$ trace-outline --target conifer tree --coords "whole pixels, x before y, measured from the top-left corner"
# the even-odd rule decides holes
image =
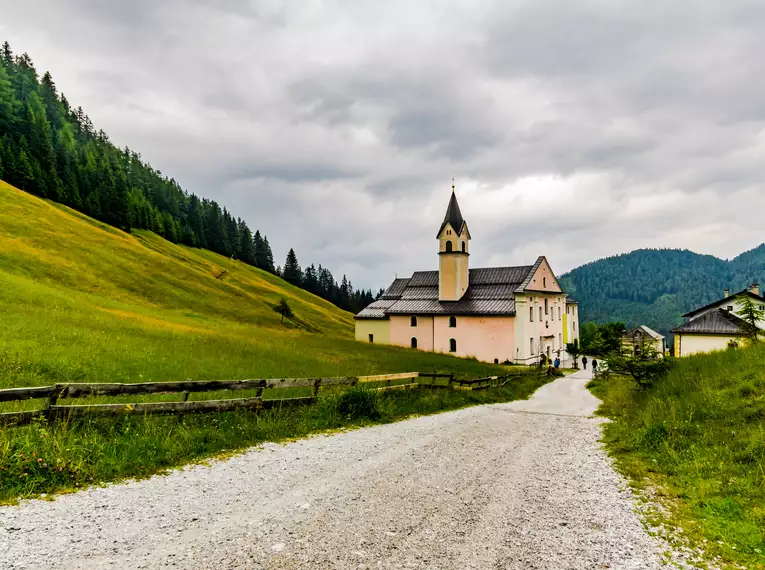
[[[282,272],[282,276],[284,280],[299,287],[301,283],[301,270],[294,250],[291,248],[288,252]]]
[[[255,266],[256,265],[255,252],[252,235],[248,227],[243,222],[240,232],[240,255],[241,260],[248,264]]]
[[[267,236],[263,236],[263,243],[265,263],[265,267],[262,268],[272,273],[275,273],[274,264],[273,254],[271,249],[269,243]]]

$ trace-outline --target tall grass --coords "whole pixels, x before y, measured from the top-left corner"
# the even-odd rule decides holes
[[[530,372],[499,388],[474,392],[422,389],[381,393],[365,391],[359,388],[350,391],[334,390],[322,394],[317,404],[306,408],[269,410],[259,414],[244,411],[192,416],[97,418],[49,424],[41,423],[0,431],[0,503],[131,477],[144,477],[187,462],[206,458],[223,451],[240,449],[267,441],[279,441],[334,429],[391,422],[416,414],[429,414],[477,404],[508,401],[527,397],[547,380]]]
[[[669,523],[683,529],[683,534],[711,555],[721,557],[724,563],[743,565],[747,568],[765,568],[765,368],[765,346],[759,345],[746,349],[734,350],[682,359],[668,377],[648,391],[638,391],[628,378],[598,379],[591,384],[594,393],[605,401],[599,412],[615,420],[605,426],[605,441],[619,468],[639,486],[649,482],[665,493],[670,507]]]

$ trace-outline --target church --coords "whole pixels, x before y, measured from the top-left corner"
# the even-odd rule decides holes
[[[541,255],[532,265],[509,267],[469,268],[471,235],[452,186],[452,193],[443,222],[437,233],[439,267],[438,271],[417,271],[410,278],[396,278],[382,296],[355,316],[355,339],[361,342],[395,345],[420,350],[449,353],[463,357],[474,357],[481,361],[499,363],[534,364],[541,356],[566,358],[565,345],[579,338],[578,303],[566,296],[545,257]]]

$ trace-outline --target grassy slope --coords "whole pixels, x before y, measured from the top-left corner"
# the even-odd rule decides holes
[[[0,311],[3,321],[0,331],[0,386],[7,387],[62,381],[130,381],[331,375],[441,369],[479,375],[492,368],[475,362],[403,349],[355,343],[352,315],[265,272],[207,251],[175,245],[142,230],[131,236],[97,222],[67,208],[42,201],[0,182]],[[296,323],[280,324],[280,317],[270,308],[284,296],[296,314]],[[224,270],[228,272],[220,281],[214,277]]]
[[[64,207],[41,200],[0,183],[0,388],[71,381],[144,381],[369,374],[408,371],[451,371],[460,376],[478,376],[504,369],[474,361],[404,349],[354,342],[352,315],[265,272],[205,251],[174,245],[150,233],[125,234]],[[0,503],[130,476],[143,476],[222,451],[362,423],[363,419],[339,417],[333,404],[337,395],[327,394],[321,405],[298,411],[272,411],[259,416],[246,412],[183,417],[111,418],[47,425],[43,423],[0,430]],[[544,381],[529,375],[502,389],[483,394],[417,391],[380,396],[381,421],[392,421],[412,414],[427,413],[490,401],[505,401],[526,397]],[[283,325],[272,307],[283,296],[291,305],[297,318]],[[39,408],[40,402],[0,403],[0,411]],[[192,394],[191,399],[231,397],[231,394]],[[142,399],[178,399],[174,396],[155,396]],[[214,278],[226,269],[224,279]]]
[[[605,441],[620,470],[639,486],[647,482],[658,488],[670,506],[669,515],[659,516],[658,520],[682,528],[693,543],[730,564],[736,563],[747,568],[765,568],[765,369],[765,344],[750,348],[688,358],[680,361],[667,379],[648,391],[638,393],[631,382],[624,378],[598,379],[591,384],[594,393],[605,401],[600,412],[616,420],[605,427]]]

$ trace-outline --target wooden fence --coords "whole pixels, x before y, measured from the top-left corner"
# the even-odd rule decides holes
[[[46,400],[42,408],[30,411],[0,413],[0,425],[22,425],[39,418],[47,420],[64,419],[86,415],[116,415],[180,414],[229,411],[245,409],[255,411],[272,408],[307,405],[316,402],[320,388],[363,385],[369,385],[372,390],[402,390],[421,387],[466,390],[474,390],[503,385],[511,376],[492,377],[472,379],[455,379],[453,374],[441,374],[410,372],[396,374],[349,377],[265,379],[222,381],[196,381],[133,383],[69,383],[46,386],[0,389],[0,402],[40,399]],[[133,395],[160,395],[164,394],[181,394],[181,401],[69,405],[61,405],[58,400]],[[255,390],[254,397],[219,400],[187,401],[190,393]],[[309,388],[313,391],[311,396],[268,399],[263,399],[263,390]],[[447,379],[446,383],[437,383],[437,379]],[[395,381],[409,381],[402,384],[391,384]]]

